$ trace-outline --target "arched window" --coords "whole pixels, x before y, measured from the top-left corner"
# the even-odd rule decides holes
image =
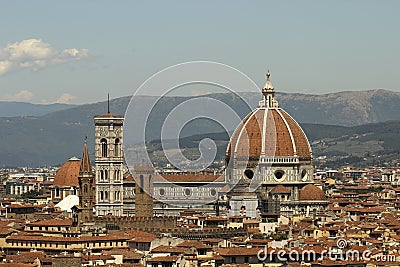
[[[107,157],[107,140],[104,138],[103,137],[100,141],[101,145],[101,156],[103,157]]]
[[[120,141],[117,137],[115,140],[114,149],[114,155],[115,157],[119,157],[119,151]]]
[[[108,171],[106,170],[104,170],[104,177],[105,181],[108,181]]]
[[[102,202],[104,198],[103,194],[103,191],[100,191],[100,199]]]
[[[104,194],[105,195],[104,198],[106,200],[108,200],[108,191],[105,191]]]
[[[87,195],[88,191],[88,187],[86,183],[84,186],[84,193],[86,193]]]
[[[101,181],[104,180],[104,171],[102,170],[100,170],[100,179]]]
[[[142,175],[140,175],[140,191],[142,194],[144,187],[144,176]]]

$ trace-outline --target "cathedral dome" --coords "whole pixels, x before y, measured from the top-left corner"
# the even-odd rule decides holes
[[[299,199],[301,201],[326,201],[326,196],[324,192],[318,187],[312,184],[309,184],[305,186],[300,190]]]
[[[280,108],[274,97],[274,89],[269,79],[269,72],[267,75],[268,79],[262,90],[264,97],[257,108],[250,113],[246,117],[237,128],[232,136],[227,148],[226,158],[228,163],[231,156],[238,158],[248,157],[249,160],[258,160],[262,154],[267,157],[296,157],[300,160],[311,161],[312,153],[307,137],[299,125],[287,112]]]
[[[69,186],[78,186],[78,178],[80,169],[81,161],[79,158],[73,157],[63,164],[58,170],[54,179],[54,181],[53,185],[58,187]]]

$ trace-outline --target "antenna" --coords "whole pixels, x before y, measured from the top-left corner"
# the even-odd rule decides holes
[[[110,112],[110,105],[109,92],[108,95],[108,115]]]

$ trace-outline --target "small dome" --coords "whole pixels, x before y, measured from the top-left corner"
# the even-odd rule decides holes
[[[281,193],[287,194],[291,192],[290,189],[285,187],[286,186],[281,185],[277,185],[277,186],[273,188],[270,192],[272,194],[283,194]]]
[[[309,184],[305,186],[300,190],[299,200],[302,201],[326,201],[326,196],[324,192],[319,188],[316,186],[312,184]]]
[[[75,157],[70,159],[61,166],[58,170],[54,179],[54,181],[53,185],[58,187],[71,186],[78,186],[78,179],[80,168],[81,163],[80,159],[79,159]]]

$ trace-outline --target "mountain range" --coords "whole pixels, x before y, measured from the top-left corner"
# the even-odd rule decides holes
[[[373,150],[380,153],[388,149],[395,153],[400,150],[395,144],[400,136],[400,92],[381,90],[352,91],[318,95],[280,93],[276,96],[281,107],[294,117],[304,128],[313,146],[315,158],[329,152],[335,157],[345,154],[352,156],[354,148],[347,147],[345,142],[342,149],[336,148],[336,154],[326,150],[318,141],[325,140],[325,145],[328,140],[354,138],[357,134],[363,141],[369,139],[376,143]],[[88,135],[88,143],[93,152],[94,132],[93,116],[107,113],[107,102],[100,102],[70,107],[64,106],[57,110],[44,112],[38,115],[32,112],[32,116],[20,115],[15,109],[0,114],[0,166],[23,166],[54,165],[63,163],[72,156],[80,156],[84,138]],[[160,125],[170,110],[190,97],[165,97],[158,105],[151,121],[148,126],[150,130],[149,141],[159,139],[160,133]],[[244,105],[237,96],[230,94],[213,94],[208,97],[223,101],[233,108],[242,119],[250,109]],[[201,121],[185,128],[184,136],[188,137],[194,135],[220,132],[220,128],[208,122]],[[110,101],[110,112],[123,116],[131,97],[122,97]],[[156,97],[150,96],[143,96],[135,99],[132,104],[143,108],[153,102]],[[252,108],[256,107],[261,96],[255,93],[244,93],[240,95],[249,102]],[[133,143],[138,140],[134,134],[126,137],[128,142]],[[359,156],[366,154],[362,152],[357,152]],[[348,149],[348,153],[341,151]],[[0,103],[0,107],[5,103]]]
[[[77,105],[56,103],[52,104],[36,104],[24,102],[14,102],[0,101],[0,116],[3,117],[31,116],[41,116],[53,112],[70,108],[74,107]]]
[[[372,165],[398,164],[400,161],[400,121],[387,121],[389,122],[373,123],[351,127],[345,126],[314,124],[305,123],[301,125],[309,139],[313,150],[314,160],[314,164],[318,167],[336,167],[346,165],[353,165],[362,167]],[[217,147],[216,160],[223,162],[227,145],[229,141],[229,133],[223,132],[217,133],[199,134],[181,138],[179,144],[183,155],[191,160],[199,159],[200,155],[198,147],[201,140],[208,138],[212,139]],[[157,162],[162,166],[168,162],[162,149],[167,150],[170,158],[174,158],[177,153],[176,148],[168,148],[169,144],[174,144],[173,140],[164,140],[163,144],[158,140],[153,140],[147,144],[147,150],[153,162]]]

